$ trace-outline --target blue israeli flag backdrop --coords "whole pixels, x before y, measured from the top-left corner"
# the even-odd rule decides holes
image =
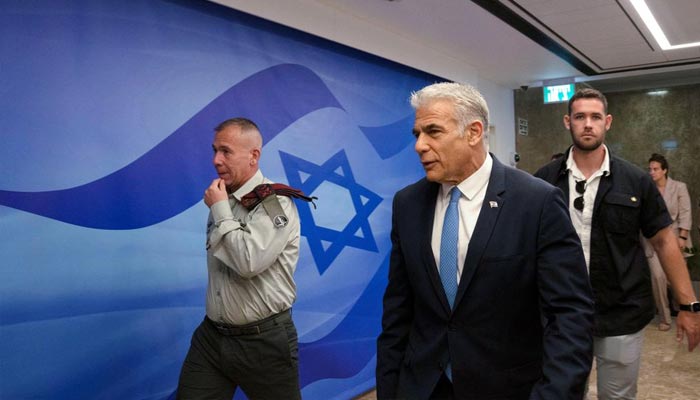
[[[0,399],[168,399],[174,396],[179,371],[193,331],[203,317],[206,282],[205,235],[207,208],[201,200],[204,190],[216,176],[210,160],[214,126],[226,118],[243,115],[258,123],[265,138],[260,169],[271,179],[298,187],[317,198],[317,208],[297,202],[302,224],[302,247],[296,275],[298,296],[293,315],[299,331],[302,396],[306,399],[348,399],[373,387],[382,298],[388,270],[391,199],[396,191],[424,175],[413,149],[412,112],[407,100],[410,93],[440,78],[210,2],[178,0],[118,1],[96,0],[3,0],[0,10],[0,356]]]

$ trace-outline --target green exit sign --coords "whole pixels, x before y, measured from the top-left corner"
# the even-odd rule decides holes
[[[551,103],[566,102],[573,96],[575,88],[574,84],[564,84],[566,85],[544,86],[543,89],[543,96],[545,104]]]

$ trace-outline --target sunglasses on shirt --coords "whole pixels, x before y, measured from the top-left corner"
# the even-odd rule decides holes
[[[575,199],[573,203],[574,208],[579,211],[582,212],[584,208],[584,199],[583,195],[586,189],[586,180],[581,180],[583,181],[576,181],[575,188],[576,192],[581,195]]]

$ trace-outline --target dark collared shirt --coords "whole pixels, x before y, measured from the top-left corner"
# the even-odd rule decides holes
[[[611,154],[610,174],[601,178],[595,201],[591,226],[590,263],[590,278],[595,301],[595,321],[594,334],[599,337],[623,335],[638,332],[651,321],[655,312],[649,269],[641,242],[639,231],[648,239],[672,222],[662,197],[648,174],[630,163]],[[566,167],[568,151],[566,156],[550,162],[535,173],[536,176],[560,188],[569,200],[568,172]]]

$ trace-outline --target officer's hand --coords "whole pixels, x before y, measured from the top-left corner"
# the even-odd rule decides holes
[[[224,200],[228,200],[228,194],[226,190],[226,185],[223,179],[218,178],[213,180],[212,184],[207,188],[204,194],[204,201],[207,206],[210,207],[215,203]]]

